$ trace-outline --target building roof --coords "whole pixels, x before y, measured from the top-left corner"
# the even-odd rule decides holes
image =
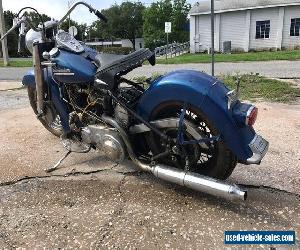
[[[215,0],[215,13],[219,13],[236,11],[243,10],[252,9],[267,8],[283,6],[287,6],[300,5],[300,0]],[[209,14],[211,10],[211,2],[210,0],[206,0],[206,1],[197,2],[191,9],[190,11],[190,15],[196,15]]]

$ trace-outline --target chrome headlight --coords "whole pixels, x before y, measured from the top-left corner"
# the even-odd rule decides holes
[[[25,39],[27,49],[31,52],[32,55],[33,51],[33,45],[34,41],[38,40],[39,42],[42,38],[42,36],[40,32],[37,32],[32,29],[30,29],[27,33]]]

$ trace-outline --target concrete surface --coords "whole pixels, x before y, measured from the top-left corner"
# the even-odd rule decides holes
[[[13,90],[17,89],[22,88],[24,87],[21,82],[13,81],[0,81],[0,91],[6,91]]]
[[[264,62],[248,62],[226,63],[216,63],[215,68],[216,75],[223,74],[246,73],[258,73],[264,76],[269,77],[275,77],[279,78],[284,77],[290,78],[291,77],[300,77],[300,61],[268,61]],[[198,64],[188,64],[166,65],[157,65],[153,67],[149,65],[144,66],[136,69],[129,74],[132,77],[141,76],[145,75],[149,77],[154,73],[164,74],[163,73],[179,69],[191,69],[203,71],[210,73],[211,71],[211,65],[206,63],[200,63]],[[0,80],[21,80],[24,74],[32,68],[6,68],[0,67]]]
[[[0,165],[1,172],[0,179],[0,248],[13,249],[17,247],[31,248],[75,248],[108,249],[112,248],[127,249],[238,249],[234,246],[226,247],[223,243],[224,230],[295,230],[299,240],[300,230],[300,149],[299,145],[300,131],[300,105],[289,105],[265,103],[257,103],[260,113],[255,128],[270,141],[270,151],[260,166],[238,166],[230,178],[230,182],[237,182],[249,189],[249,198],[247,202],[232,202],[223,200],[160,181],[147,174],[141,173],[130,162],[120,165],[105,160],[104,156],[94,151],[87,154],[71,154],[60,169],[50,174],[43,172],[44,168],[51,166],[63,155],[64,151],[58,139],[51,135],[39,124],[29,106],[25,89],[11,91],[0,91],[0,154],[1,158]],[[270,249],[270,246],[257,245],[250,249]],[[300,245],[298,240],[295,247],[281,246],[285,249],[299,249]]]

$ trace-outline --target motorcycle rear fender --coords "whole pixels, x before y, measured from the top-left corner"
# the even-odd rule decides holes
[[[157,107],[163,103],[176,101],[177,102],[186,103],[198,109],[210,120],[220,133],[222,139],[239,161],[247,164],[247,159],[251,158],[254,155],[249,146],[256,134],[253,128],[248,126],[239,126],[234,119],[232,110],[228,108],[228,98],[226,95],[230,90],[221,82],[215,78],[204,73],[196,71],[184,70],[180,70],[168,74],[155,80],[145,92],[141,98],[137,106],[137,111],[144,119],[149,121],[151,114]],[[238,101],[236,105],[241,105]]]
[[[58,85],[53,78],[51,70],[47,69],[44,69],[44,79],[46,86],[49,86],[51,93],[51,100],[57,111],[60,117],[61,123],[63,128],[66,133],[70,131],[69,122],[69,114],[67,106],[65,102],[61,99]],[[32,70],[27,73],[27,74],[23,76],[22,83],[25,86],[30,87],[34,89],[36,88],[35,77],[34,71]]]

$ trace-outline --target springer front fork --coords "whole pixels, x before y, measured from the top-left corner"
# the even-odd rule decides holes
[[[37,112],[38,112],[37,116],[39,117],[43,116],[44,106],[45,86],[43,74],[43,71],[41,63],[40,55],[39,42],[34,42],[33,45],[33,62],[35,77],[36,84],[37,104]]]

